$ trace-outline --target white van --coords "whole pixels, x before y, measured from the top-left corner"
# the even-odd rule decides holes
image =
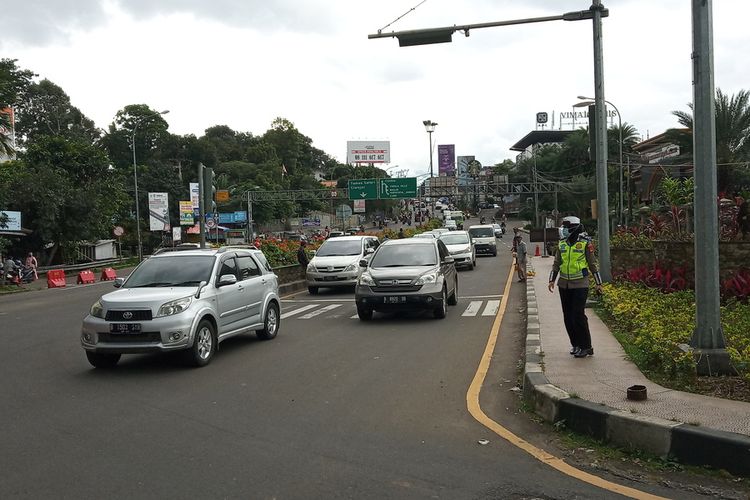
[[[468,232],[475,244],[475,249],[477,254],[481,253],[490,254],[496,257],[497,253],[497,244],[493,226],[489,223],[484,225],[474,225],[470,226]]]

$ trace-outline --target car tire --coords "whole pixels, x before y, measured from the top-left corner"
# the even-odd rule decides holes
[[[497,255],[497,249],[495,249],[492,254],[493,257],[496,257]]]
[[[120,354],[105,353],[101,353],[86,351],[86,355],[88,360],[90,364],[96,368],[103,369],[109,369],[114,368],[117,364],[121,356]]]
[[[280,324],[279,306],[275,302],[271,302],[268,306],[265,315],[264,324],[264,328],[256,331],[256,336],[262,340],[270,340],[276,337]]]
[[[441,302],[439,307],[434,309],[433,314],[434,318],[438,319],[442,319],[446,317],[447,311],[447,303],[448,301],[446,288],[444,287],[442,291],[442,297]]]
[[[471,260],[470,260],[468,265],[468,269],[470,270],[474,270],[476,263],[475,265],[475,261]]]
[[[447,300],[447,304],[453,306],[457,305],[458,301],[457,292],[458,294],[458,279],[456,279],[455,286],[454,290]]]
[[[308,287],[308,291],[310,295],[317,295],[319,290],[319,288],[317,287]]]
[[[186,352],[187,361],[193,366],[200,367],[207,365],[211,360],[216,352],[217,340],[215,329],[212,323],[208,320],[203,319],[198,325],[193,344]]]
[[[368,321],[372,320],[373,316],[373,310],[365,307],[357,306],[357,312],[358,316],[361,321]]]

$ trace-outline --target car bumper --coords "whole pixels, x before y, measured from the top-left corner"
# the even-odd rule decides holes
[[[83,321],[81,331],[81,344],[85,350],[95,352],[129,354],[172,351],[189,348],[190,343],[192,324],[192,316],[183,314],[153,319],[149,321],[133,322],[113,322],[87,315]],[[141,332],[136,334],[130,333],[110,333],[110,323],[141,323]],[[170,336],[178,336],[175,340],[170,340]]]
[[[465,253],[451,254],[454,259],[455,266],[470,266],[473,262],[473,255],[470,251],[469,253]]]
[[[355,291],[355,301],[358,307],[380,311],[417,310],[430,310],[442,307],[443,294],[442,291],[442,283],[437,284],[423,285],[418,291],[401,291],[394,288],[387,291],[383,291],[373,290],[372,286],[361,285],[357,285]]]
[[[312,287],[334,287],[355,286],[360,273],[355,271],[353,272],[339,272],[331,273],[307,272],[306,275],[307,286]]]
[[[497,245],[485,244],[476,244],[475,246],[475,250],[477,253],[492,254],[496,253],[497,249]]]

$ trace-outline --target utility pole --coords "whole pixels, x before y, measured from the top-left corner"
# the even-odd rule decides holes
[[[601,0],[593,0],[590,10],[593,14],[594,77],[595,93],[596,129],[595,133],[596,151],[596,168],[598,233],[598,250],[600,274],[604,281],[611,281],[610,238],[607,167],[607,121],[604,91],[603,56],[602,23],[602,9]]]
[[[696,324],[690,344],[694,349],[698,373],[702,375],[728,374],[733,372],[725,344],[720,318],[719,264],[716,147],[712,19],[712,0],[692,0],[694,121],[693,126],[695,177],[695,213],[694,217],[695,241]]]
[[[199,204],[200,208],[199,213],[200,244],[201,249],[206,247],[205,222],[206,208],[204,205],[204,167],[202,163],[198,163],[199,192]]]

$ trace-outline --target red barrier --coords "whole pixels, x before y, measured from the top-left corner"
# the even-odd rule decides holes
[[[535,257],[539,257],[541,256],[540,249],[539,245],[536,245]]]
[[[66,286],[65,274],[65,270],[51,270],[47,272],[47,280],[48,288],[58,288]]]
[[[95,277],[92,270],[85,270],[78,273],[77,284],[89,284],[95,282]]]
[[[116,271],[112,268],[104,268],[102,271],[101,278],[100,276],[100,281],[106,281],[113,280],[117,278]]]

